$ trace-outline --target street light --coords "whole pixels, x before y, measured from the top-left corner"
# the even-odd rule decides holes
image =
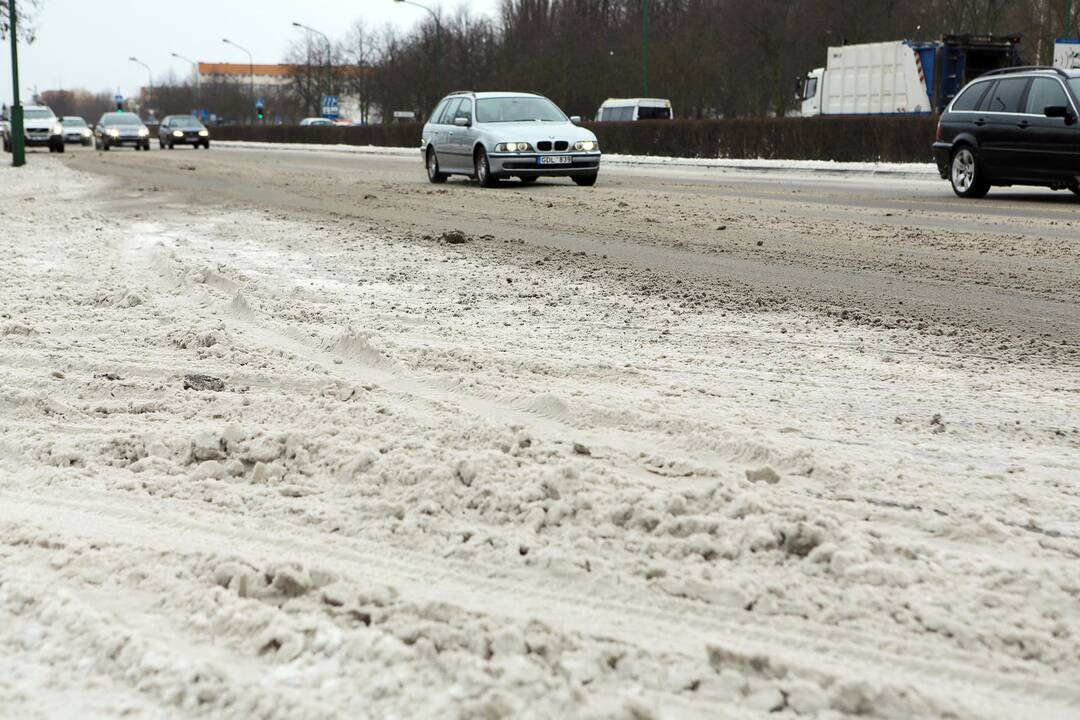
[[[241,50],[247,54],[249,58],[250,82],[250,88],[251,100],[253,103],[255,98],[254,85],[254,79],[253,58],[251,53],[244,47],[224,37],[221,42],[235,47]]]
[[[152,107],[152,99],[153,87],[152,72],[149,66],[136,58],[137,57],[130,57],[129,60],[144,67],[147,70],[149,78],[149,84],[147,98],[147,102],[148,110],[151,115],[153,114]]]
[[[9,16],[9,29],[11,46],[12,66],[12,81],[13,103],[11,108],[10,133],[10,144],[12,155],[12,163],[15,168],[25,165],[25,141],[23,115],[23,110],[19,96],[19,85],[17,43],[18,34],[16,4],[15,0],[9,0],[8,4]]]
[[[195,98],[197,104],[200,99],[200,74],[198,68],[198,63],[175,52],[171,52],[171,56],[189,63],[192,67],[195,80]]]
[[[649,40],[649,0],[642,0],[643,16],[643,48],[642,59],[643,97],[649,97],[648,82],[648,62]]]
[[[436,29],[435,54],[435,79],[437,94],[440,87],[441,40],[442,29],[441,24],[438,14],[430,8],[424,5],[408,0],[394,0],[395,3],[401,3],[411,5],[426,11],[434,18]]]
[[[332,68],[332,44],[330,38],[324,33],[311,27],[298,22],[292,22],[292,26],[322,36],[326,42],[327,48],[327,71],[328,95],[334,95]]]

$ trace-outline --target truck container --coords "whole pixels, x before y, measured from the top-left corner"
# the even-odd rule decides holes
[[[800,103],[798,115],[939,114],[967,82],[988,71],[1022,64],[1019,52],[1020,36],[947,35],[934,42],[917,42],[906,40],[829,47],[826,67],[813,69],[796,82],[796,100]]]

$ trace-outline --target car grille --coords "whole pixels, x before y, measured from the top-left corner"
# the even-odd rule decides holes
[[[29,129],[25,131],[28,136],[39,137],[46,137],[50,134],[48,130],[38,129]]]
[[[566,141],[555,141],[554,144],[550,141],[539,141],[537,144],[537,150],[541,152],[547,152],[553,149],[556,151],[566,151],[570,144]]]

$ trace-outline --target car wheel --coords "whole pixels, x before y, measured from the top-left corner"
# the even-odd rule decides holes
[[[106,152],[110,150],[111,146],[110,145],[107,141],[103,141],[102,146],[102,150]]]
[[[598,173],[592,173],[594,174],[579,176],[572,176],[573,181],[579,186],[583,186],[590,187],[595,185],[598,177]]]
[[[148,152],[149,150],[150,152],[150,142],[151,141],[147,140],[143,143],[143,150]]]
[[[496,187],[499,183],[499,179],[495,177],[491,171],[489,159],[485,149],[481,147],[477,150],[474,160],[474,170],[475,176],[480,185],[487,188]]]
[[[168,149],[170,150],[174,150],[175,148],[175,146],[173,142],[171,140],[168,144]]]
[[[57,145],[56,152],[61,153],[61,154],[65,152],[65,144],[61,143],[61,144]]]
[[[159,149],[164,149],[165,146],[163,141],[159,138],[158,145],[159,143]]]
[[[522,183],[526,184],[530,184],[535,182],[538,180],[538,176],[522,176],[518,178]]]
[[[976,151],[971,146],[963,145],[954,152],[950,164],[950,182],[956,195],[963,198],[980,198],[985,196],[990,188],[989,183],[983,178],[981,166]]]
[[[1080,185],[1073,185],[1069,187],[1069,190],[1073,193],[1078,196],[1080,196]]]
[[[88,139],[84,139],[82,142],[83,146],[88,147],[92,145],[92,140]]]
[[[210,143],[209,141],[205,141],[203,144],[203,148],[208,150],[210,147]]]
[[[433,148],[428,148],[426,156],[426,166],[429,182],[437,184],[446,182],[448,176],[441,172],[439,166],[437,156]]]

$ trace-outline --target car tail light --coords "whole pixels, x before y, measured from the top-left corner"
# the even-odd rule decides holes
[[[939,142],[942,141],[943,136],[941,123],[940,122],[937,124],[936,131],[935,140]]]

